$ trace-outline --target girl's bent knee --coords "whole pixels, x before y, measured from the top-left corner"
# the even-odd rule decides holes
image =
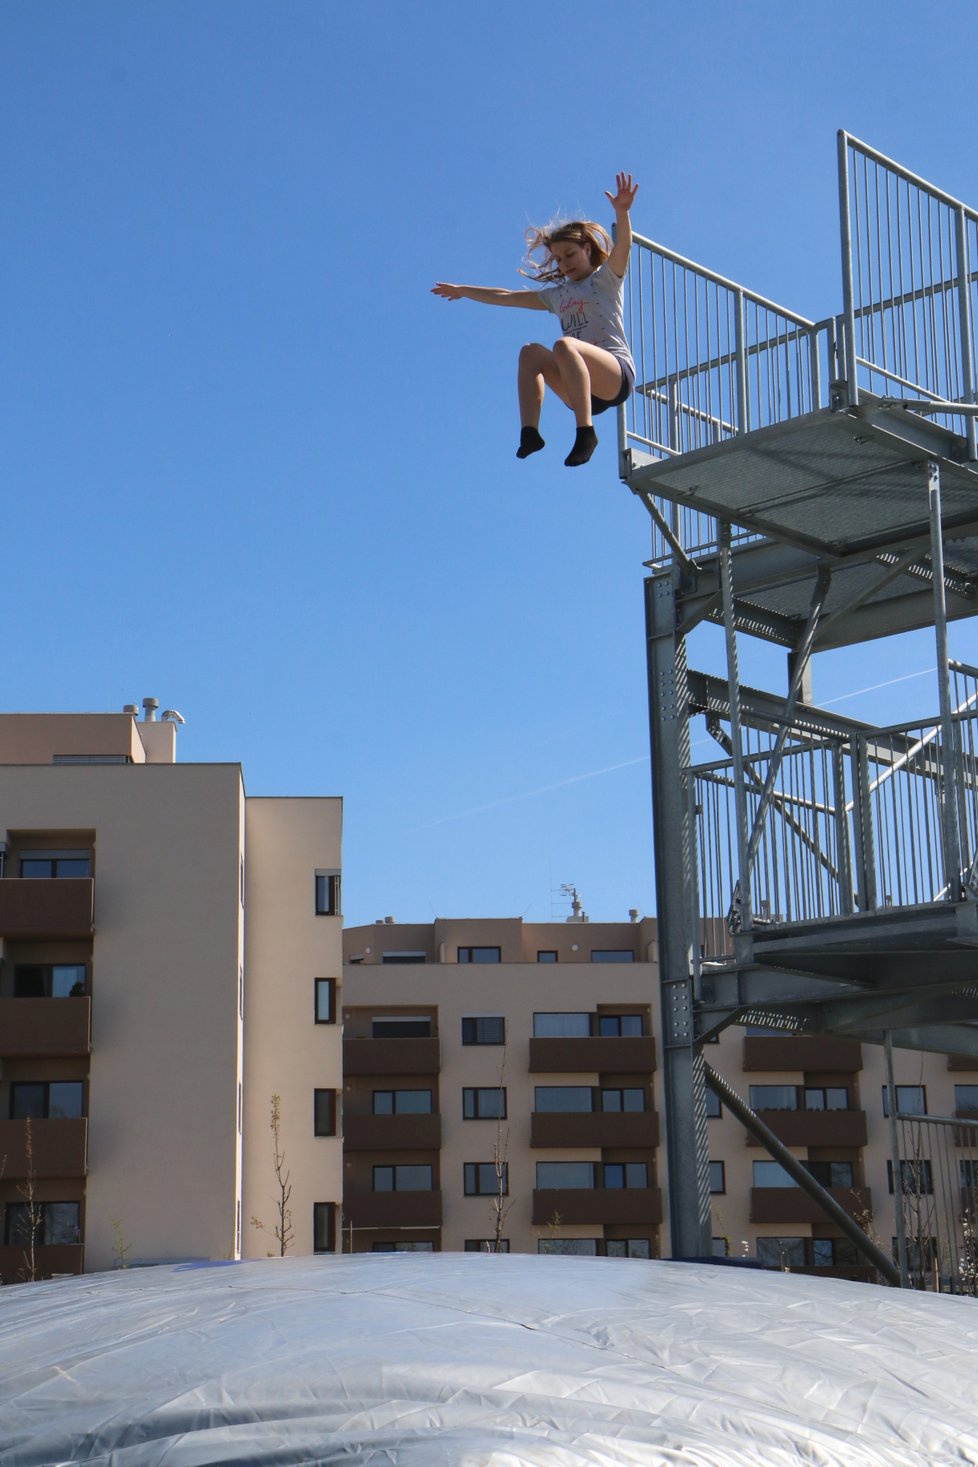
[[[526,343],[520,348],[519,359],[520,365],[538,369],[543,365],[545,357],[549,354],[547,349],[538,343]]]

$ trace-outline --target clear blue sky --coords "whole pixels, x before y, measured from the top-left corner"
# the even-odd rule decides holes
[[[517,464],[514,363],[531,318],[431,297],[434,279],[516,286],[525,226],[558,212],[605,217],[616,168],[638,178],[637,229],[816,319],[840,309],[834,133],[841,125],[969,202],[978,202],[974,3],[729,3],[408,4],[290,0],[5,0],[0,7],[0,299],[4,588],[2,710],[103,710],[153,694],[187,716],[178,744],[183,760],[241,760],[249,793],[344,795],[346,920],[444,915],[564,915],[551,892],[575,881],[594,920],[653,909],[642,596],[648,517],[617,480],[612,425],[588,469],[562,468],[568,419],[555,407],[543,422],[555,450]],[[917,637],[816,662],[816,696],[881,721],[930,713],[935,699],[926,677],[858,692],[932,666],[932,641]],[[780,686],[782,658],[748,658],[753,680]],[[708,632],[695,663],[718,666]]]

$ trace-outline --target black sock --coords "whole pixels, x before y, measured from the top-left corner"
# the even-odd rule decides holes
[[[540,450],[546,445],[536,426],[522,426],[520,437],[520,444],[516,455],[519,459],[523,459]]]
[[[598,438],[592,425],[578,426],[574,444],[570,454],[564,461],[566,466],[579,466],[588,462],[598,444]]]

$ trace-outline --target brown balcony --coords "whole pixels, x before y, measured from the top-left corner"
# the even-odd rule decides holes
[[[659,1145],[659,1121],[656,1111],[641,1112],[532,1112],[531,1117],[531,1147],[543,1148],[582,1147],[611,1148],[653,1148]]]
[[[820,1223],[826,1221],[826,1214],[810,1196],[800,1188],[791,1186],[776,1188],[752,1188],[750,1194],[750,1221],[754,1223]],[[864,1187],[828,1189],[831,1197],[853,1217],[871,1216],[871,1190]]]
[[[83,1274],[83,1246],[79,1244],[40,1245],[35,1248],[35,1278],[40,1279],[62,1274]],[[9,1284],[26,1281],[29,1276],[29,1264],[23,1247],[15,1245],[0,1246],[0,1283]]]
[[[860,1110],[761,1110],[757,1115],[784,1144],[791,1146],[815,1146],[862,1147],[867,1144],[867,1124],[865,1111]],[[761,1144],[748,1133],[747,1144],[752,1147]]]
[[[650,1073],[656,1068],[655,1040],[651,1037],[601,1037],[555,1038],[530,1038],[530,1073]]]
[[[92,877],[62,878],[23,878],[17,877],[0,880],[0,936],[10,939],[25,940],[90,937],[93,931],[94,882]]]
[[[532,1196],[532,1221],[535,1226],[558,1225],[658,1225],[662,1219],[661,1190],[657,1187],[618,1189],[604,1188],[582,1189],[534,1189]]]
[[[68,998],[0,998],[0,1058],[48,1058],[88,1055],[91,1045],[91,1000],[87,995]]]
[[[973,1071],[978,1070],[978,1055],[971,1055],[955,1053],[948,1056],[947,1068],[951,1071]]]
[[[861,1044],[857,1041],[827,1036],[749,1035],[744,1037],[743,1067],[745,1071],[816,1071],[854,1073],[862,1069]]]
[[[439,1041],[437,1037],[420,1037],[416,1038],[345,1039],[343,1043],[343,1064],[345,1075],[396,1075],[437,1074],[440,1069]]]
[[[437,1150],[441,1147],[441,1118],[439,1114],[395,1114],[391,1115],[345,1115],[343,1123],[343,1143],[346,1151]]]
[[[422,1227],[439,1228],[442,1221],[442,1195],[440,1190],[426,1191],[393,1191],[379,1192],[363,1190],[345,1192],[343,1203],[343,1226],[364,1227],[417,1228]]]
[[[87,1119],[83,1118],[31,1120],[32,1163],[28,1162],[26,1121],[22,1120],[0,1120],[0,1158],[5,1158],[6,1164],[3,1173],[5,1180],[25,1179],[31,1169],[36,1180],[74,1178],[84,1178],[87,1170]]]

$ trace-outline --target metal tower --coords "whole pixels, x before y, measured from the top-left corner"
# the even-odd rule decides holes
[[[978,1052],[978,670],[948,657],[947,622],[978,612],[978,467],[975,318],[978,301],[978,214],[843,132],[838,139],[843,309],[836,317],[814,323],[643,238],[636,239],[629,275],[629,312],[639,383],[621,419],[621,475],[653,520],[653,551],[646,591],[655,853],[673,1250],[678,1257],[710,1252],[703,1042],[729,1023],[752,1024],[944,1052]],[[810,702],[809,666],[815,653],[928,626],[935,628],[936,684],[922,719],[880,729],[818,708]],[[788,693],[762,692],[741,684],[737,645],[744,634],[774,643],[788,652]],[[687,637],[704,620],[723,627],[727,678],[695,672],[687,664]],[[691,763],[691,723],[699,717],[718,745],[715,762]]]

